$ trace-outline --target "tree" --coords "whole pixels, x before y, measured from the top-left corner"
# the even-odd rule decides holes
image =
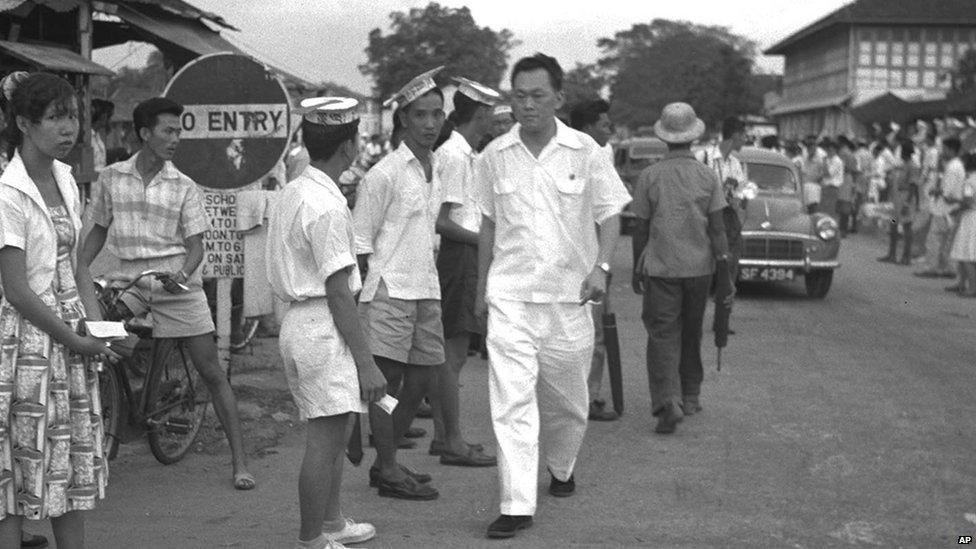
[[[390,33],[385,36],[379,27],[369,32],[369,44],[366,51],[368,61],[359,67],[360,71],[373,79],[375,95],[382,100],[389,97],[416,75],[440,65],[445,65],[447,74],[460,75],[497,88],[506,69],[509,52],[517,43],[508,29],[498,31],[477,25],[467,7],[447,8],[433,2],[422,8],[414,8],[406,12],[397,11],[390,14]]]
[[[565,73],[563,83],[563,90],[565,98],[564,109],[567,113],[576,105],[585,101],[601,98],[601,93],[606,86],[606,81],[598,67],[592,64],[577,63],[575,67]]]
[[[754,82],[752,68],[756,49],[754,43],[729,31],[726,27],[706,26],[687,22],[656,19],[648,24],[635,24],[631,29],[616,33],[614,37],[599,39],[598,44],[602,51],[598,64],[599,71],[610,84],[612,100],[612,116],[617,123],[635,128],[652,124],[666,104],[677,101],[690,103],[702,119],[711,126],[717,125],[724,117],[759,112],[762,106],[762,97]]]

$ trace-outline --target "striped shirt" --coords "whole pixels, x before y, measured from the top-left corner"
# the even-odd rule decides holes
[[[110,165],[100,175],[89,206],[91,218],[94,223],[109,229],[107,246],[110,252],[120,259],[127,260],[169,257],[186,253],[185,238],[205,232],[211,225],[203,206],[202,193],[191,179],[180,172],[170,161],[166,161],[163,167],[148,184],[144,183],[136,167],[138,153],[127,160]]]

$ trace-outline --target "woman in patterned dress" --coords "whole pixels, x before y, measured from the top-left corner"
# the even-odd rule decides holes
[[[57,161],[71,151],[79,130],[77,97],[68,81],[48,73],[15,73],[2,80],[11,163],[0,177],[0,279],[4,291],[0,307],[0,547],[18,547],[23,517],[34,519],[50,518],[58,548],[84,547],[84,519],[81,510],[93,509],[95,501],[103,497],[108,471],[102,451],[102,424],[95,356],[116,356],[103,341],[78,333],[85,314],[77,293],[74,275],[74,252],[81,227],[79,194],[69,166]]]

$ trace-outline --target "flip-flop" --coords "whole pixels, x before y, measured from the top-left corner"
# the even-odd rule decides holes
[[[255,489],[256,483],[254,476],[247,472],[243,472],[234,474],[234,489],[244,491]]]

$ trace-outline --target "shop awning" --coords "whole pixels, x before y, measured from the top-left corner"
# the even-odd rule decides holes
[[[137,4],[131,5],[119,4],[113,14],[140,31],[147,33],[176,47],[192,52],[196,56],[225,52],[242,53],[239,49],[200,21],[186,18],[159,10],[152,10]]]
[[[5,41],[0,40],[0,50],[32,66],[57,72],[113,76],[114,72],[103,66],[93,62],[70,50],[56,47]]]
[[[773,116],[839,106],[845,104],[850,98],[850,93],[846,93],[830,96],[820,97],[813,99],[796,101],[784,100],[772,110],[769,114]]]

